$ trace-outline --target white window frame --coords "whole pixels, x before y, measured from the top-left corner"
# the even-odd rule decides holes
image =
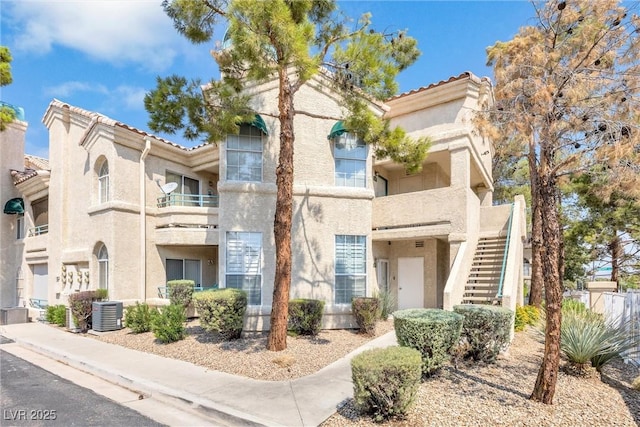
[[[225,287],[241,289],[247,291],[248,297],[248,304],[253,306],[262,305],[262,265],[263,253],[262,232],[228,231],[226,234]],[[254,286],[257,281],[257,293]]]
[[[239,134],[229,134],[225,143],[226,163],[226,180],[231,181],[256,182],[262,182],[263,168],[263,141],[264,134],[260,129],[248,124],[241,124]],[[254,160],[248,165],[241,160],[244,158],[250,158]],[[253,166],[259,164],[259,167]]]
[[[101,289],[109,289],[109,258],[108,251],[105,245],[103,243],[97,253],[98,269],[98,287]]]
[[[352,133],[345,132],[334,139],[334,153],[335,185],[339,186],[359,188],[367,188],[367,169],[368,147],[364,141]]]
[[[202,280],[202,260],[198,259],[176,258],[166,258],[165,263],[165,276],[167,281],[172,280],[194,280],[194,286],[198,287],[201,286]],[[180,261],[182,264],[182,273],[180,279],[169,279],[166,275],[167,271],[166,266],[169,261]],[[186,277],[187,267],[187,262],[198,263],[198,277],[194,279]]]
[[[108,161],[104,160],[102,163],[98,172],[98,203],[107,203],[110,199],[109,170]]]
[[[367,282],[367,237],[363,235],[335,235],[335,259],[334,302],[338,305],[343,305],[350,304],[353,297],[362,297],[366,296]],[[361,289],[357,289],[358,282],[362,282]],[[361,256],[356,257],[359,251]]]

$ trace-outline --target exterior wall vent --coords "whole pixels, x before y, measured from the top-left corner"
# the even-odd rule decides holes
[[[418,248],[423,248],[424,246],[424,241],[416,241],[415,243],[415,247]]]

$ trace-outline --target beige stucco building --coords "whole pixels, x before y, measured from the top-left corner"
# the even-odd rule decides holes
[[[106,287],[112,300],[165,304],[164,287],[168,279],[192,278],[199,287],[241,287],[249,292],[250,305],[246,328],[268,329],[275,269],[273,229],[276,190],[275,177],[279,145],[276,82],[250,87],[257,120],[219,143],[186,148],[96,113],[53,100],[42,118],[49,131],[49,160],[24,155],[25,122],[17,121],[0,134],[0,200],[5,206],[0,233],[2,259],[1,306],[32,306],[37,299],[47,304],[64,304],[71,292]],[[524,203],[520,198],[511,206],[492,206],[491,143],[476,134],[472,121],[473,113],[493,103],[490,80],[467,73],[398,96],[371,107],[416,137],[429,136],[433,145],[420,173],[408,175],[402,165],[374,157],[371,150],[339,125],[344,112],[321,75],[302,87],[296,97],[296,109],[306,113],[295,115],[295,174],[294,185],[292,297],[325,299],[325,327],[351,326],[350,303],[352,296],[372,295],[386,288],[397,297],[397,307],[443,307],[448,309],[461,302],[498,302],[514,308],[522,290],[522,240],[524,236]],[[477,265],[487,241],[495,246],[489,258],[499,260],[495,265]],[[16,205],[16,199],[23,201],[24,213]]]

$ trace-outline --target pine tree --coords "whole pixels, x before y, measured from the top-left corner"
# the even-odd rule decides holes
[[[13,79],[11,71],[11,63],[13,59],[8,47],[4,46],[0,46],[0,87],[8,85],[12,83]],[[0,108],[0,132],[5,130],[7,124],[12,122],[15,120],[16,116],[14,109],[3,104]]]

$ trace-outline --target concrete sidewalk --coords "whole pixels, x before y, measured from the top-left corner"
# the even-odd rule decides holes
[[[337,411],[338,405],[354,393],[351,378],[350,360],[356,354],[370,348],[385,347],[396,344],[394,331],[375,339],[346,356],[312,375],[294,380],[277,382],[256,380],[211,370],[190,363],[129,349],[71,333],[40,323],[28,323],[0,326],[0,333],[24,347],[123,387],[179,407],[186,407],[212,420],[212,425],[251,426],[259,425],[272,426],[317,426]]]

